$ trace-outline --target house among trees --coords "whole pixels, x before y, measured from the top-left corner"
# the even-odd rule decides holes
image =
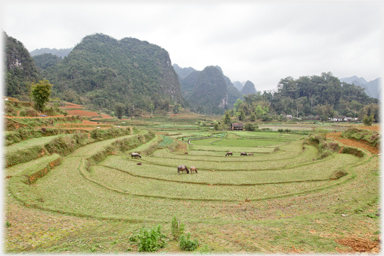
[[[291,115],[286,115],[285,117],[290,120],[294,117]]]
[[[352,117],[340,116],[342,117],[333,117],[331,120],[336,122],[349,121],[347,122],[352,121]]]
[[[232,123],[231,126],[231,130],[243,130],[244,126],[244,124],[242,123]]]

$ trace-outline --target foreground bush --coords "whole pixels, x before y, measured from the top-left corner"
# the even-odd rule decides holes
[[[196,249],[198,247],[199,243],[197,239],[196,238],[192,241],[191,239],[190,241],[190,233],[188,233],[187,236],[183,235],[180,236],[180,240],[179,245],[181,250],[188,251],[192,251]]]
[[[150,228],[143,228],[145,227],[140,228],[138,234],[130,237],[130,241],[132,242],[136,242],[138,246],[138,251],[141,252],[154,252],[159,250],[160,249],[165,247],[166,243],[165,238],[166,240],[166,236],[161,232],[161,225],[156,226],[158,227]]]
[[[174,240],[178,241],[181,235],[183,235],[185,227],[186,226],[175,218],[177,217],[173,217],[172,222],[171,230],[173,237]]]

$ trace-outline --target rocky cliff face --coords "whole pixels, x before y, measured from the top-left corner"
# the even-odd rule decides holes
[[[14,38],[10,37],[4,32],[5,46],[5,87],[5,95],[15,97],[27,97],[28,92],[27,85],[32,82],[37,82],[41,77],[40,73],[37,68],[32,58],[27,50],[22,43]]]

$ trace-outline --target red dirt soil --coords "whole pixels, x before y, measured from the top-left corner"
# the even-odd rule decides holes
[[[354,252],[361,252],[374,253],[376,254],[380,252],[380,245],[379,241],[371,241],[371,240],[367,238],[353,237],[347,237],[349,238],[336,239],[335,241],[340,244],[351,247],[353,253]]]
[[[327,135],[327,139],[332,139],[340,142],[345,145],[353,147],[357,147],[362,148],[367,150],[371,153],[376,155],[380,153],[379,149],[374,147],[370,145],[365,142],[359,141],[343,138],[339,135],[341,135],[341,132],[337,133],[328,133]]]
[[[84,110],[67,110],[67,113],[70,115],[76,115],[90,117],[96,116],[100,116],[97,112],[93,112]]]

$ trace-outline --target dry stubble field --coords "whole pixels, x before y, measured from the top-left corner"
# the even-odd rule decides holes
[[[337,153],[319,160],[317,149],[310,145],[303,145],[303,135],[271,133],[227,132],[225,137],[196,141],[189,145],[179,140],[177,149],[165,147],[143,155],[141,159],[132,159],[127,152],[114,152],[101,161],[88,166],[86,161],[117,139],[95,142],[80,148],[69,155],[63,157],[62,163],[31,185],[19,184],[16,178],[5,179],[6,213],[5,252],[44,252],[48,253],[67,252],[77,253],[98,252],[107,253],[137,251],[137,245],[129,243],[129,236],[143,226],[152,227],[160,224],[166,236],[171,237],[171,221],[174,216],[186,224],[186,230],[200,241],[199,252],[227,253],[231,252],[276,253],[314,253],[379,252],[379,165],[379,156],[363,148],[364,156],[359,157],[348,154]],[[199,169],[197,174],[178,174],[176,168],[180,164],[194,165]],[[177,242],[170,240],[160,252],[180,252]],[[141,152],[161,141],[162,136],[157,137],[140,147]],[[337,179],[331,178],[333,173],[342,170],[348,174]],[[241,151],[253,152],[253,156],[240,156]],[[226,150],[233,150],[234,156],[224,157]],[[244,138],[249,141],[246,146],[242,146]],[[349,144],[345,141],[340,141],[344,146]]]

